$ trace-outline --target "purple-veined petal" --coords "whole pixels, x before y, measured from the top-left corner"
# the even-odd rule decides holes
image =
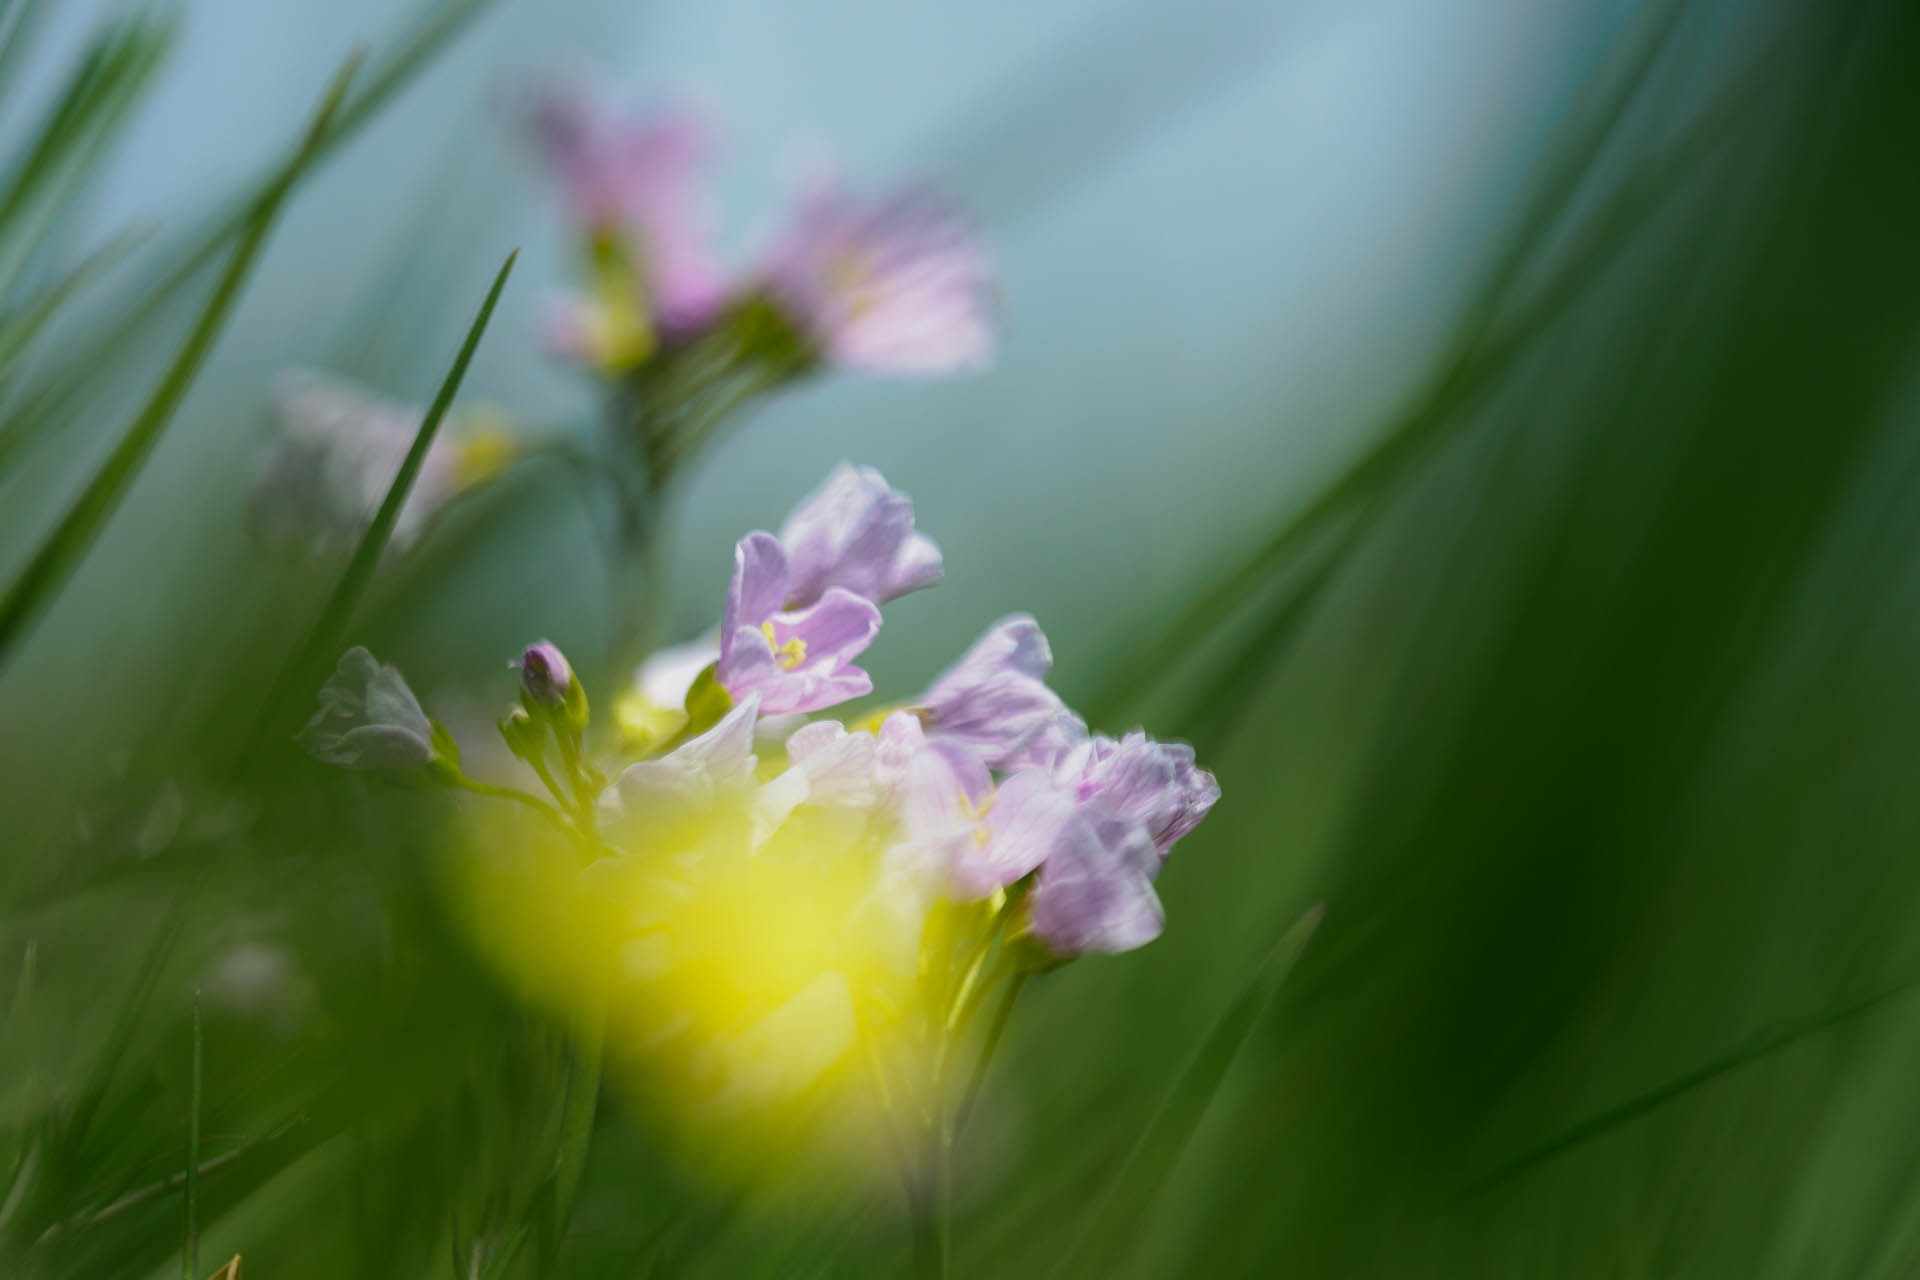
[[[921,192],[904,191],[877,202],[861,202],[833,183],[822,183],[803,197],[787,232],[770,257],[765,274],[767,290],[828,359],[842,367],[877,372],[930,375],[984,367],[990,355],[993,339],[991,316],[992,275],[987,252],[970,227],[943,204]]]
[[[1117,953],[1137,948],[1158,936],[1164,926],[1164,910],[1152,884],[1160,856],[1142,825],[1090,808],[1076,813],[1042,866],[1029,899],[1033,935],[1057,956],[1064,958],[1091,953]]]
[[[789,558],[789,607],[797,607],[818,600],[830,587],[841,586],[879,604],[937,582],[943,569],[938,546],[915,530],[912,504],[907,495],[891,488],[876,469],[840,463],[823,484],[796,507],[780,529],[779,539]]]
[[[996,622],[955,665],[939,676],[920,701],[930,734],[957,738],[974,748],[996,769],[1022,763],[1021,752],[1038,736],[1056,728],[1069,713],[1057,695],[1044,684],[1044,677],[1051,665],[1051,652],[1036,622],[1028,615],[1013,615]]]

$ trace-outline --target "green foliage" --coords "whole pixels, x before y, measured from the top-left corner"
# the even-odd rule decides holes
[[[1202,587],[1097,702],[1096,720],[1120,728],[1145,708],[1217,764],[1226,800],[1163,877],[1169,933],[1143,953],[1031,978],[954,1153],[956,1275],[1911,1276],[1920,1262],[1914,1002],[1920,699],[1914,357],[1920,353],[1920,176],[1910,123],[1920,119],[1920,22],[1909,4],[1820,5],[1781,4],[1726,46],[1716,6],[1673,2],[1643,17],[1569,112],[1426,380],[1388,422],[1355,425],[1356,457],[1310,493],[1277,482],[1267,537]],[[582,1033],[528,1013],[445,919],[439,868],[458,796],[308,769],[280,732],[349,634],[406,638],[434,600],[409,567],[384,580],[382,552],[410,479],[461,382],[506,276],[501,269],[401,474],[345,573],[287,588],[291,620],[220,615],[194,659],[224,690],[208,713],[126,725],[131,763],[72,783],[73,807],[42,805],[31,758],[60,726],[10,727],[0,947],[12,996],[0,1027],[0,1275],[163,1277],[240,1254],[254,1277],[900,1275],[908,1242],[892,1187],[849,1201],[794,1188],[762,1201],[691,1180],[578,1050]],[[322,109],[301,148],[185,237],[67,245],[61,223],[151,87],[172,27],[142,17],[100,31],[0,171],[0,474],[131,385],[143,393],[59,522],[33,535],[0,609],[0,675],[30,681],[30,625],[94,564],[85,552],[140,474],[296,182],[370,119],[480,6],[441,4]],[[31,45],[40,2],[0,5],[0,92]],[[451,571],[490,572],[479,520],[421,548]],[[724,711],[709,680],[688,702],[696,724]],[[539,583],[486,578],[505,610]],[[522,489],[505,490],[486,520],[522,519]],[[145,352],[173,353],[156,388],[142,385]]]

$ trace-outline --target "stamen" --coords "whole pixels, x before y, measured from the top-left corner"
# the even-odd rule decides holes
[[[761,623],[761,628],[773,652],[776,661],[783,670],[793,670],[805,660],[807,649],[805,640],[794,635],[783,642],[779,640],[772,620]]]

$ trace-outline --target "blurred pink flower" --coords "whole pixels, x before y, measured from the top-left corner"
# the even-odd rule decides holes
[[[987,251],[971,228],[951,210],[924,193],[906,189],[877,202],[862,202],[833,183],[823,183],[804,195],[787,230],[768,258],[765,273],[766,290],[828,361],[843,368],[873,372],[934,375],[985,367],[992,351],[991,270]]]
[[[723,279],[709,249],[709,226],[697,181],[710,144],[705,123],[692,113],[670,112],[628,117],[578,90],[546,94],[536,110],[536,127],[545,157],[593,254],[596,276],[590,289],[563,308],[553,324],[553,342],[568,354],[600,362],[624,342],[627,354],[639,359],[652,348],[654,328],[671,339],[711,323],[723,301]]]

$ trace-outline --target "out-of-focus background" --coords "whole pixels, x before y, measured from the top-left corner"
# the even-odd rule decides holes
[[[936,381],[836,377],[769,400],[702,462],[672,513],[671,629],[690,636],[718,614],[734,537],[778,519],[842,457],[879,466],[946,552],[945,584],[893,606],[869,664],[882,691],[912,692],[997,615],[1029,609],[1053,641],[1056,686],[1097,724],[1192,740],[1225,797],[1160,880],[1170,923],[1153,946],[1037,982],[1012,1025],[959,1185],[958,1274],[1908,1276],[1920,1265],[1919,1122],[1920,788],[1915,788],[1920,484],[1920,17],[1909,4],[1084,0],[959,6],[494,2],[450,27],[403,88],[296,189],[225,332],[124,504],[0,669],[0,989],[21,989],[0,1047],[14,1187],[0,1220],[29,1275],[171,1275],[178,1193],[139,1196],[183,1159],[189,991],[240,990],[209,1024],[205,1115],[235,1159],[202,1179],[207,1246],[262,1276],[428,1275],[449,1213],[480,1213],[475,1171],[518,1158],[480,1073],[512,1012],[447,935],[408,843],[431,839],[404,803],[374,795],[352,813],[291,760],[264,796],[206,794],[206,762],[230,752],[331,582],[326,567],[263,556],[244,518],[281,369],[328,369],[408,404],[429,400],[504,253],[522,254],[463,392],[528,425],[576,432],[603,408],[588,382],[542,349],[545,310],[573,266],[560,209],[525,123],[533,85],[580,81],[633,101],[695,103],[720,130],[714,201],[730,262],[743,263],[808,173],[829,163],[866,186],[922,177],[972,214],[996,258],[1002,335],[988,372]],[[177,41],[47,253],[73,256],[137,225],[156,261],[275,162],[350,49],[390,50],[433,5],[201,2],[171,7]],[[354,634],[484,727],[520,645],[548,634],[608,689],[606,576],[575,477],[531,465],[394,564]],[[904,1248],[884,1206],[753,1207],[679,1177],[616,1108],[602,1119],[560,1275],[896,1275]],[[70,412],[0,457],[0,565],[23,566],[136,409],[194,315],[169,302]],[[1328,914],[1296,971],[1203,1093],[1169,1091],[1286,925],[1318,901]],[[50,6],[29,56],[6,69],[0,140],[22,138],[115,5]],[[138,253],[58,322],[75,342],[116,322],[143,266]],[[1117,1191],[1111,1175],[1158,1112],[1178,1121],[1175,1148],[1149,1143]],[[1081,1237],[1147,1183],[1097,1270]],[[59,1140],[76,1101],[95,1106],[86,1142]]]

